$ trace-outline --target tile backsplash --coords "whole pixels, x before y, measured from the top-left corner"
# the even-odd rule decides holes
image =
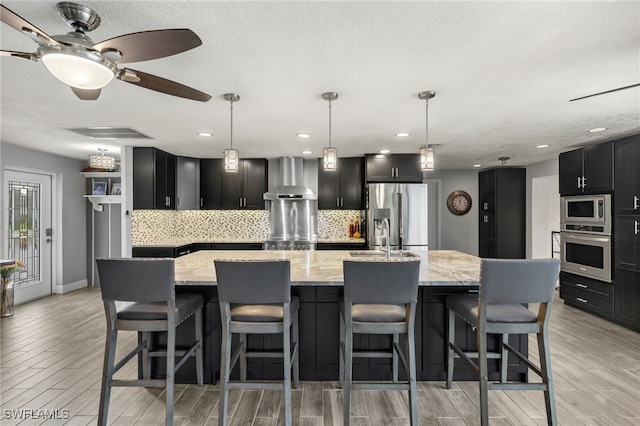
[[[189,210],[175,211],[153,210],[134,210],[132,214],[131,229],[132,245],[145,245],[163,242],[177,238],[196,241],[217,240],[267,240],[269,232],[269,213],[265,210]],[[348,237],[349,224],[350,220],[359,217],[362,221],[362,212],[357,210],[319,210],[318,215],[318,236],[322,239],[339,239]]]

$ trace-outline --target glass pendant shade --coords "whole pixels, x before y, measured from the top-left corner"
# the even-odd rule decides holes
[[[421,171],[435,170],[435,165],[434,146],[425,146],[420,149],[420,163]]]
[[[224,168],[225,172],[239,172],[239,151],[236,149],[225,149],[224,154]]]
[[[89,167],[94,168],[106,169],[110,170],[115,169],[115,158],[110,156],[104,156],[104,150],[101,149],[102,153],[101,155],[90,155],[88,163]]]
[[[333,171],[337,170],[337,161],[338,155],[337,148],[333,147],[327,147],[323,149],[323,165],[325,171]]]

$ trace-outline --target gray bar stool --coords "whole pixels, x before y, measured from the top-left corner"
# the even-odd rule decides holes
[[[344,399],[344,425],[350,425],[351,389],[388,390],[409,390],[411,425],[418,425],[417,407],[415,341],[414,327],[416,313],[420,260],[403,258],[390,260],[354,260],[344,261],[344,304],[341,304],[339,373]],[[352,381],[353,357],[376,358],[392,358],[392,383]],[[389,351],[356,351],[353,347],[353,333],[370,334],[384,334],[393,335],[392,346]],[[402,363],[408,378],[406,382],[398,382],[398,358]],[[405,334],[405,351],[399,344],[400,334]]]
[[[481,424],[488,425],[488,390],[540,390],[544,391],[548,425],[557,425],[554,397],[549,345],[548,326],[555,287],[559,275],[560,263],[558,259],[517,260],[513,259],[483,259],[481,264],[480,291],[478,295],[449,296],[446,300],[448,315],[448,341],[447,388],[451,387],[454,370],[454,358],[459,357],[465,360],[479,376]],[[528,334],[537,333],[540,367],[536,366],[524,355],[508,344],[508,334]],[[507,383],[508,353],[512,354],[542,378],[542,383]],[[468,352],[461,349],[455,344],[455,318],[457,314],[477,330],[478,352]],[[500,382],[489,382],[487,358],[500,359]],[[501,334],[500,348],[498,352],[489,352],[487,348],[487,334]],[[527,303],[540,303],[537,314],[522,305]],[[479,367],[472,359],[478,359]]]
[[[220,381],[219,426],[227,425],[227,409],[229,389],[273,389],[284,390],[285,412],[285,425],[292,425],[291,392],[291,374],[293,369],[293,387],[297,389],[299,381],[298,326],[299,297],[291,297],[290,266],[289,260],[243,261],[214,260],[222,325]],[[280,383],[269,383],[247,382],[247,357],[283,357],[284,380]],[[277,334],[283,334],[283,350],[277,352],[249,351],[247,347],[247,334]],[[240,381],[230,382],[229,375],[239,358],[240,362]],[[240,343],[231,356],[232,333],[240,334]]]
[[[126,258],[128,259],[97,259],[97,264],[101,290],[107,322],[107,332],[98,423],[105,426],[107,422],[111,386],[166,387],[166,425],[173,425],[174,382],[175,373],[189,357],[195,356],[197,380],[200,386],[203,382],[202,335],[202,318],[203,296],[195,294],[175,294],[174,271],[174,259]],[[176,327],[194,314],[195,318],[195,341],[191,347],[184,351],[175,349]],[[142,337],[138,346],[116,363],[115,356],[118,330],[140,332]],[[143,354],[143,378],[135,380],[120,380],[112,378],[115,373],[139,353]],[[150,379],[150,357],[167,357],[166,379]],[[156,351],[149,351],[149,332],[167,331],[167,349]],[[116,302],[133,302],[117,309]],[[176,364],[174,357],[182,355]]]

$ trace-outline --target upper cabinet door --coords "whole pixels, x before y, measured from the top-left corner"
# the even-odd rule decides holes
[[[420,168],[420,159],[418,154],[394,154],[395,170],[395,182],[414,183],[421,183],[423,179],[423,173]]]
[[[243,179],[244,177],[243,188],[244,208],[251,209],[260,210],[265,208],[265,203],[263,196],[267,189],[268,176],[267,173],[267,160],[262,158],[258,159],[248,159],[242,160],[243,166]]]
[[[339,169],[339,190],[341,207],[345,209],[356,210],[364,210],[364,204],[363,190],[364,184],[364,157],[354,157],[352,158],[345,158],[339,159],[338,165]]]
[[[177,185],[176,194],[176,210],[196,210],[200,209],[200,160],[195,158],[183,157],[177,157],[176,162],[177,177],[176,178]]]
[[[393,156],[381,154],[368,154],[365,156],[366,160],[365,170],[367,182],[375,183],[378,182],[382,183],[387,182],[394,182],[395,174],[395,168]]]
[[[158,149],[149,147],[134,147],[133,154],[134,171],[133,172],[133,187],[134,209],[160,209],[171,210],[175,209],[176,179],[176,156]]]
[[[211,210],[214,209],[222,209],[222,194],[223,190],[222,183],[222,176],[224,165],[223,159],[200,159],[200,203],[201,209]]]
[[[244,175],[243,160],[241,160],[239,164],[239,170],[236,172],[225,172],[223,169],[222,176],[222,209],[235,210],[243,208],[243,191]]]
[[[582,194],[582,183],[583,159],[582,150],[575,150],[559,154],[559,191],[561,195],[573,195]]]
[[[343,168],[343,159],[339,158],[337,170],[329,171],[325,171],[323,168],[323,159],[318,159],[318,209],[324,210],[339,209],[340,207],[340,174]]]
[[[614,190],[614,142],[610,142],[583,149],[583,165],[584,171],[583,192],[590,194],[608,192]]]
[[[615,214],[620,215],[640,215],[640,135],[627,138],[615,141],[615,210]]]

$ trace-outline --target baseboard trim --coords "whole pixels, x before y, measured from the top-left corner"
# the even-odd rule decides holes
[[[67,293],[71,291],[77,290],[88,286],[88,282],[86,278],[75,282],[65,284],[60,286],[56,286],[52,289],[53,293],[58,294],[62,294]]]

